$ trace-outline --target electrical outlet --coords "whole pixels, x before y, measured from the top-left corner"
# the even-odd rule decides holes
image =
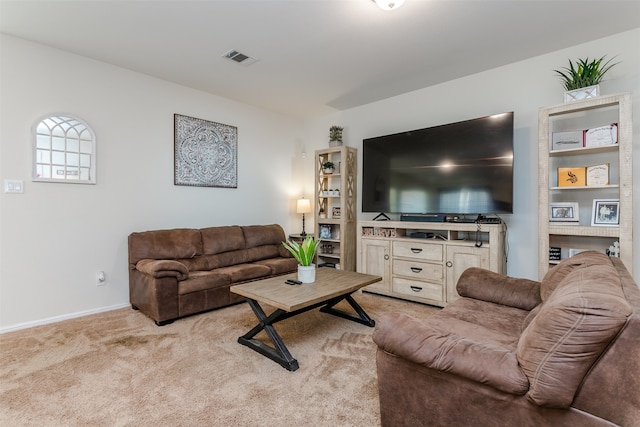
[[[104,271],[99,271],[96,276],[96,285],[98,286],[102,286],[106,284],[106,276]]]

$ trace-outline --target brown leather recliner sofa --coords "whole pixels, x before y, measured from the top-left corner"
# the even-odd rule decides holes
[[[243,298],[229,291],[230,286],[245,282],[293,272],[297,270],[297,262],[283,246],[282,242],[286,239],[283,229],[277,223],[272,225],[226,226],[197,229],[179,229],[157,230],[131,233],[128,238],[129,274],[129,294],[132,307],[143,312],[161,326],[181,317],[242,302]]]
[[[430,317],[419,319],[395,312],[377,320],[374,340],[377,344],[377,366],[382,426],[582,426],[640,426],[640,290],[620,260],[595,252],[584,252],[562,262],[547,273],[541,282],[513,278],[471,267],[459,279],[457,290],[462,297]]]

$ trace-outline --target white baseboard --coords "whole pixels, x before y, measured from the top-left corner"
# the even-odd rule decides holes
[[[106,307],[103,307],[95,309],[52,317],[35,321],[22,323],[20,324],[8,327],[0,327],[0,334],[16,331],[33,327],[54,323],[85,316],[110,311],[127,307],[131,304],[125,303]]]

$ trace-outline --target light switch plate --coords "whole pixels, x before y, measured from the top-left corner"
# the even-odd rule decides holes
[[[24,181],[22,180],[17,180],[5,179],[4,183],[5,193],[23,193],[24,191]]]

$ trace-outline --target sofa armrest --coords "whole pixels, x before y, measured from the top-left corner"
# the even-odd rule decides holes
[[[514,278],[477,267],[471,267],[464,271],[458,280],[456,288],[459,295],[461,296],[527,310],[531,310],[536,306],[541,303],[540,290],[540,283],[532,280],[520,278]]]
[[[390,313],[377,320],[373,339],[380,349],[392,354],[428,368],[457,375],[511,394],[524,395],[529,389],[529,380],[519,367],[514,349],[499,345],[495,340],[483,339],[483,336],[463,335],[466,325],[456,325],[456,319],[444,316],[432,316],[424,320],[414,318],[402,313]]]
[[[138,262],[135,267],[137,270],[143,273],[148,274],[156,278],[169,277],[176,277],[178,281],[185,280],[188,276],[189,270],[183,263],[173,260],[161,260],[143,259]]]

